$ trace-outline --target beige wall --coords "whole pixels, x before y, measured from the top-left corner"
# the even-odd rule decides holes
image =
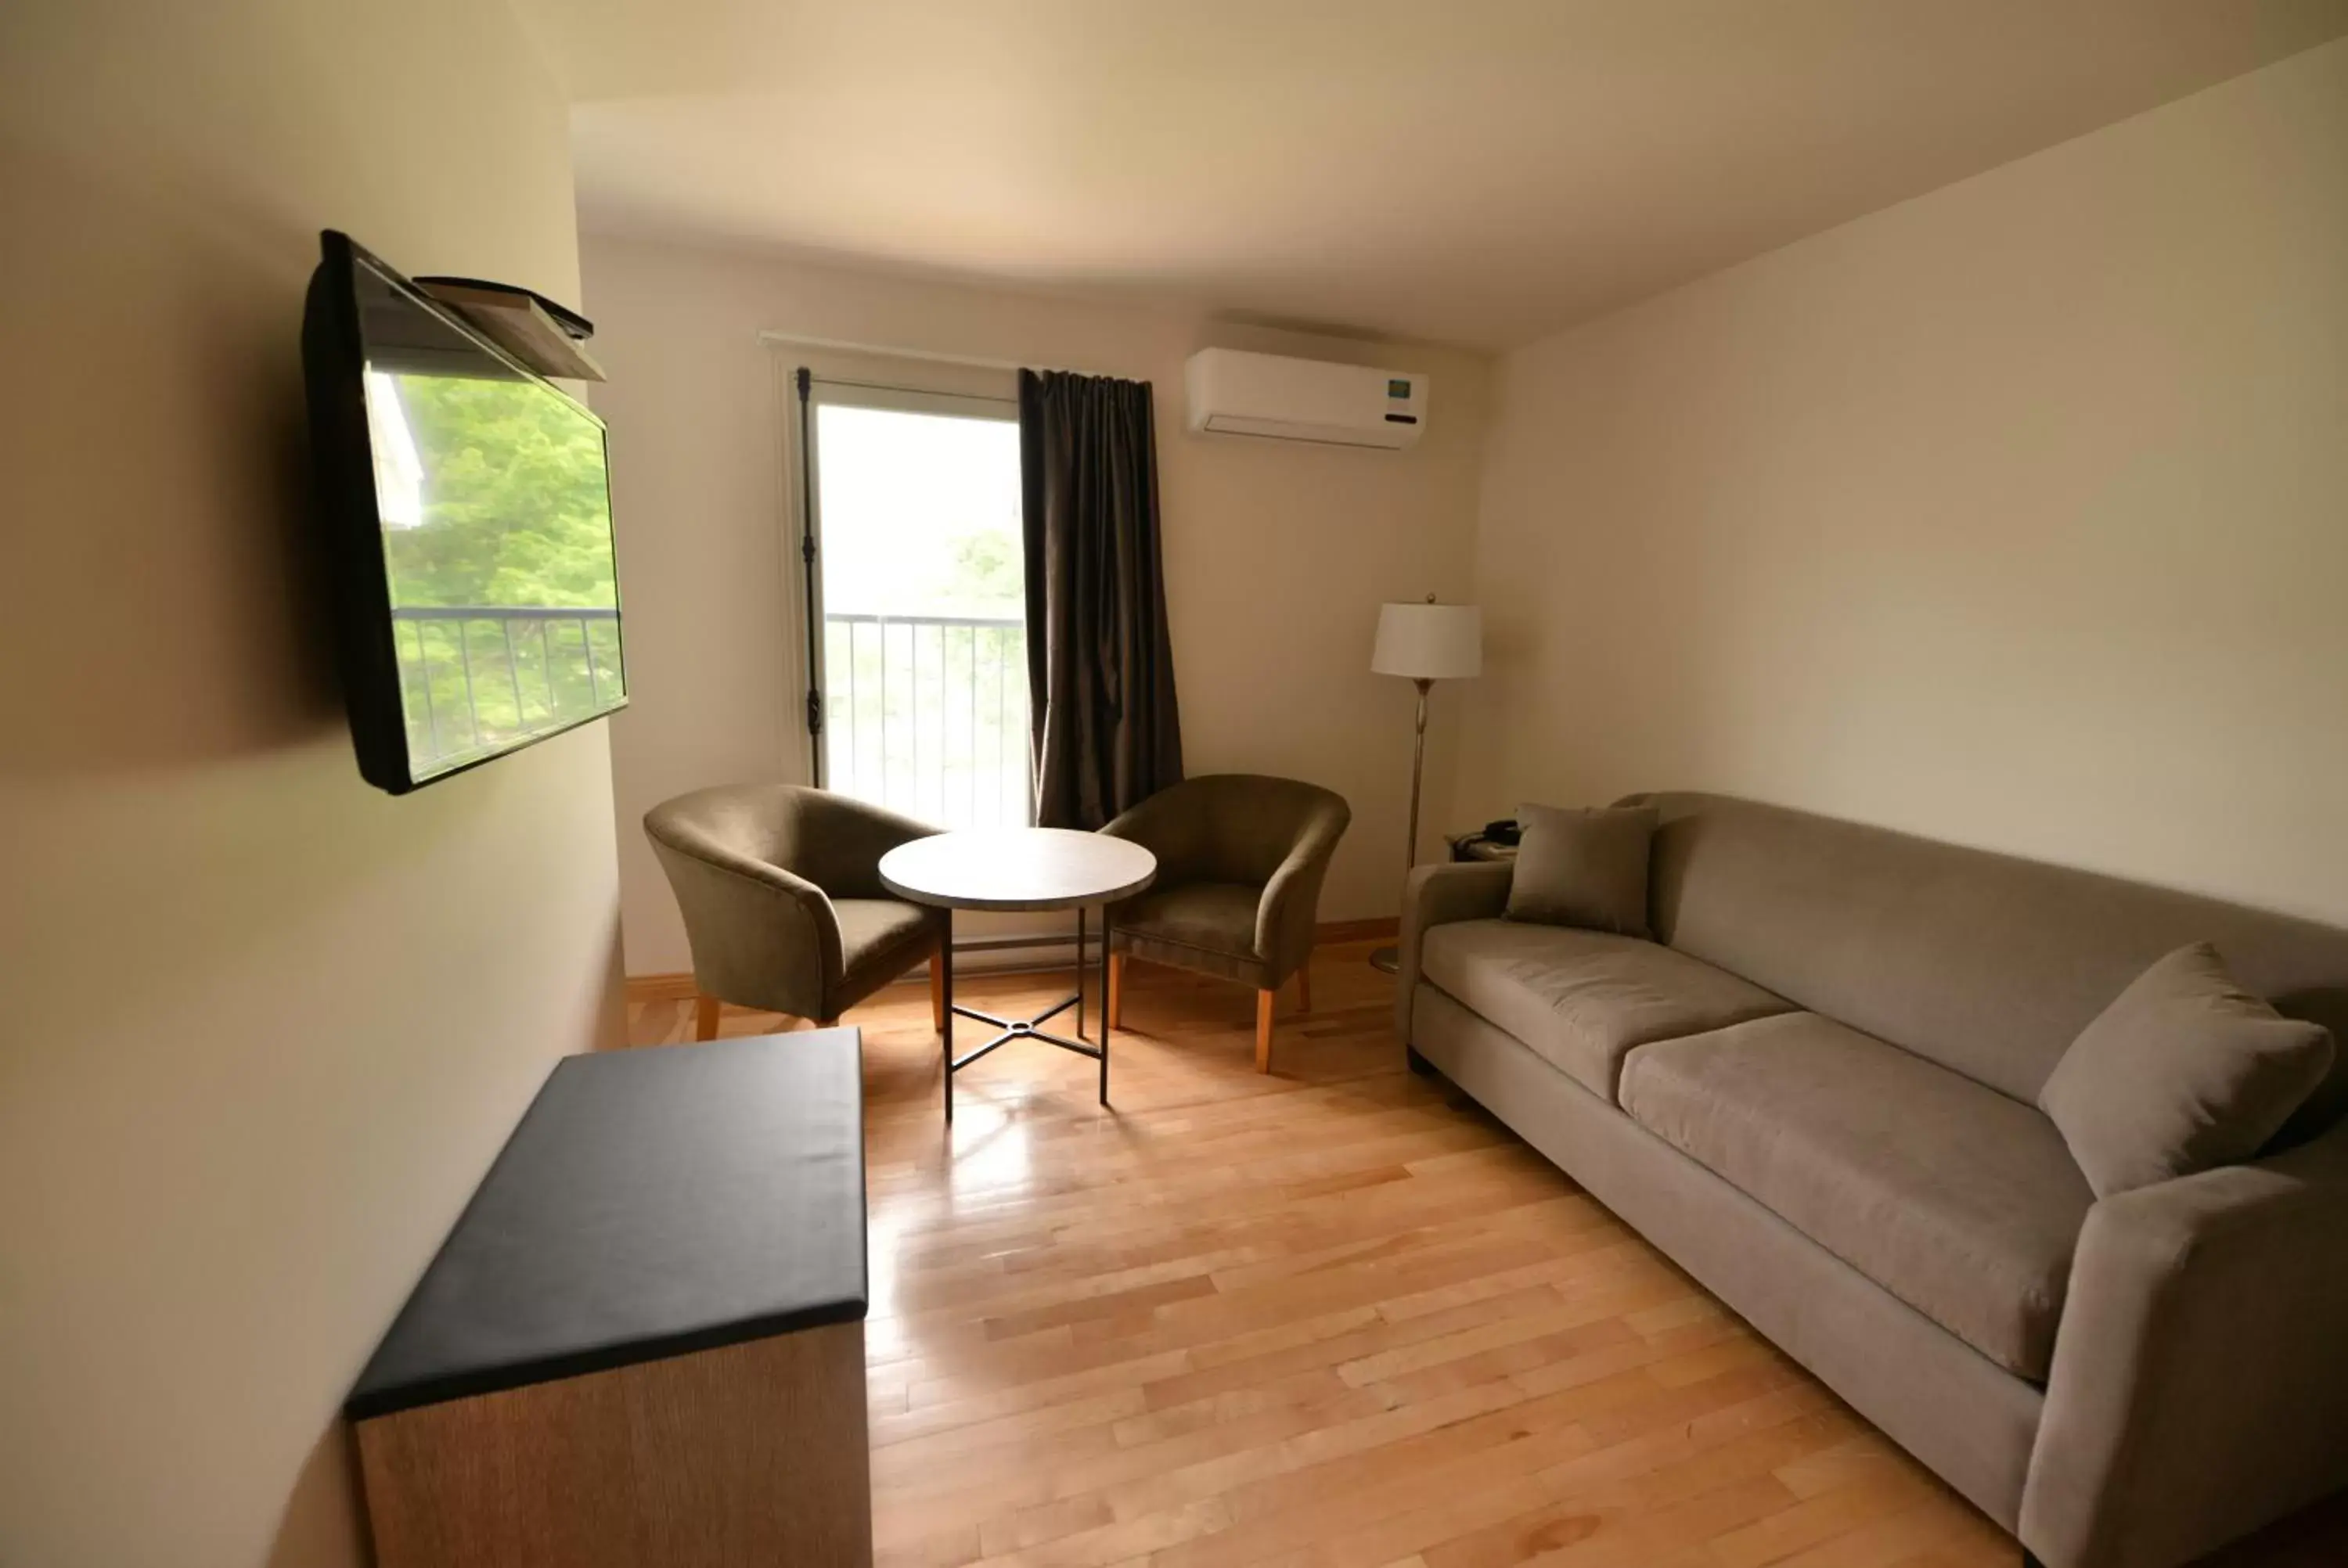
[[[1478,589],[1490,614],[1493,672],[1475,692],[1457,773],[1463,813],[1500,814],[1521,797],[1581,802],[1657,785],[1730,791],[2348,920],[2348,43],[2335,44],[1776,252],[1509,356],[1499,369],[1478,543]]]
[[[958,287],[592,236],[582,242],[586,302],[612,380],[595,400],[613,426],[633,705],[612,730],[628,969],[643,975],[690,967],[671,895],[636,826],[644,809],[672,794],[715,782],[802,776],[800,635],[783,487],[788,373],[794,364],[943,390],[1010,392],[1009,374],[761,347],[760,329],[1145,378],[1157,385],[1165,561],[1188,770],[1268,772],[1315,780],[1346,795],[1356,815],[1322,901],[1324,920],[1389,915],[1397,904],[1409,763],[1411,689],[1367,671],[1377,603],[1387,598],[1465,597],[1479,451],[1485,362],[1474,354],[1419,346],[1376,345],[1209,323],[1194,316]],[[1187,354],[1208,343],[1422,370],[1433,378],[1429,435],[1410,453],[1386,454],[1198,436],[1184,431],[1180,374]],[[1432,766],[1425,839],[1448,821]]]
[[[15,0],[0,24],[0,1562],[20,1568],[324,1568],[361,1561],[335,1413],[352,1379],[554,1057],[607,1036],[615,1016],[615,881],[606,736],[592,727],[399,801],[362,784],[353,763],[305,553],[307,463],[296,331],[320,226],[344,226],[401,268],[508,277],[570,296],[577,283],[565,110],[502,6],[429,0],[388,8],[330,0],[225,0],[201,6]]]

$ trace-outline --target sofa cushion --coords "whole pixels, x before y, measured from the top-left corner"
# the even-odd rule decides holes
[[[2100,1197],[2254,1157],[2322,1081],[2331,1068],[2334,1045],[2327,1030],[2313,1023],[2287,1020],[2237,984],[2214,948],[2204,942],[2181,948],[2151,966],[2080,1033],[2037,1097]]]
[[[1580,927],[1642,938],[1649,938],[1648,899],[1650,851],[1659,815],[1653,808],[1569,809],[1528,804],[1519,808],[1523,832],[1505,910],[1510,919]]]
[[[2046,1378],[2075,1245],[2094,1196],[2051,1121],[2034,1109],[1938,1065],[1815,1014],[1788,1013],[1694,1037],[1648,1044],[1632,1052],[1623,1069],[1621,1104],[1635,1121],[1746,1193],[1884,1288],[2009,1370],[2035,1380]]]
[[[1789,1009],[1787,1002],[1723,970],[1651,942],[1605,933],[1498,919],[1443,923],[1426,931],[1420,953],[1423,977],[1475,1012],[1509,1033],[1594,1093],[1612,1104],[1623,1056],[1644,1042],[1711,1030]]]

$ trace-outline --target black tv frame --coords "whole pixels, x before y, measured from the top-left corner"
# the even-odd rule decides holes
[[[364,393],[365,344],[358,315],[357,267],[364,262],[407,297],[488,354],[579,410],[604,437],[606,475],[609,471],[608,428],[593,411],[527,366],[346,235],[330,229],[321,232],[321,258],[306,293],[302,341],[317,518],[333,597],[337,663],[358,767],[365,781],[396,796],[441,782],[608,716],[626,707],[624,615],[615,616],[623,683],[619,698],[595,712],[424,778],[415,778],[410,762],[383,531],[375,483],[372,437]],[[620,608],[614,530],[614,610]]]

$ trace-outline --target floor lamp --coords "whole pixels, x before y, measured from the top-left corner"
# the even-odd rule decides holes
[[[1416,729],[1405,867],[1406,876],[1416,861],[1429,689],[1436,680],[1475,678],[1481,671],[1480,610],[1476,607],[1438,604],[1431,594],[1423,603],[1385,603],[1381,610],[1372,662],[1373,672],[1411,679],[1416,689]],[[1372,953],[1371,963],[1389,974],[1398,970],[1398,948],[1387,946]]]

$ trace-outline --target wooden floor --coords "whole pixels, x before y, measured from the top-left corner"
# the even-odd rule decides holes
[[[1474,1105],[1403,1071],[1389,1021],[1390,980],[1367,967],[1365,945],[1323,948],[1314,960],[1314,1015],[1281,1023],[1272,1076],[1253,1072],[1251,991],[1137,963],[1113,1055],[1112,1112],[1095,1103],[1093,1063],[1040,1044],[1011,1044],[957,1077],[957,1122],[945,1128],[926,987],[899,986],[848,1017],[866,1040],[872,1292],[868,1343],[877,1550],[883,1568],[1224,1568],[1238,1565],[1477,1568],[1536,1561],[1560,1568],[2009,1568],[2019,1553],[2003,1536]],[[2302,1568],[2348,1562],[2348,1516],[2333,1509],[2223,1555],[2227,1568]],[[1066,992],[1056,977],[963,977],[957,992],[988,1010],[1023,1009]],[[689,1001],[631,1002],[637,1044],[690,1038]],[[725,1034],[769,1032],[778,1019],[728,1009]]]

